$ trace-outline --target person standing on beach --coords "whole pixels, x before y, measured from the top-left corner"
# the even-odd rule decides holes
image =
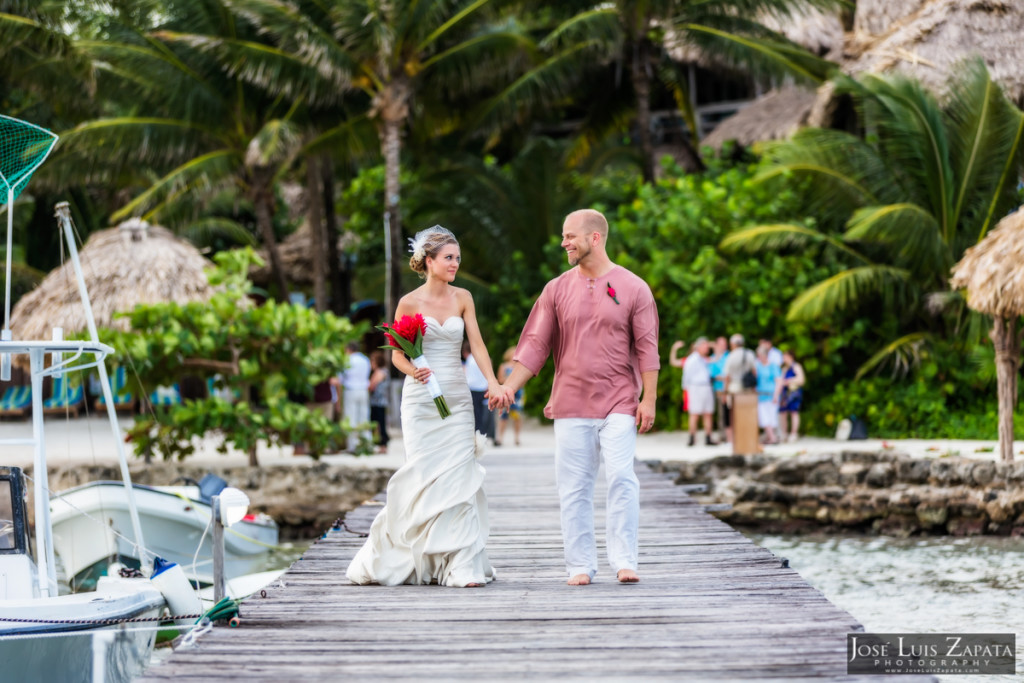
[[[554,355],[555,377],[545,416],[554,420],[556,477],[560,500],[562,533],[569,586],[590,584],[598,567],[593,505],[594,488],[601,457],[605,463],[607,486],[607,556],[619,583],[638,582],[639,483],[634,470],[637,431],[644,434],[654,426],[659,361],[657,308],[649,286],[636,275],[611,261],[606,250],[609,228],[606,218],[596,210],[584,209],[568,214],[563,224],[562,245],[573,268],[548,283],[532,308],[516,349],[513,372],[504,380],[505,401],[510,402],[527,380],[541,369],[549,355]]]
[[[370,420],[369,385],[372,370],[370,360],[360,349],[360,345],[353,340],[346,345],[348,356],[346,368],[338,377],[332,380],[332,384],[341,389],[341,417],[347,421],[350,431],[347,437],[347,448],[349,452],[355,452],[359,444],[360,436],[368,440],[372,439],[369,432],[357,432],[355,428],[367,424]]]

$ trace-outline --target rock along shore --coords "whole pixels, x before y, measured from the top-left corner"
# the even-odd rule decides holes
[[[851,531],[903,536],[918,534],[966,536],[986,534],[1024,536],[1024,461],[1005,463],[959,457],[939,458],[914,458],[898,452],[863,452],[846,450],[835,453],[803,454],[794,456],[744,455],[721,456],[694,462],[664,462],[654,466],[663,472],[676,473],[676,484],[706,484],[707,492],[693,497],[704,503],[729,503],[732,508],[715,514],[732,525],[773,533],[804,533],[818,531]]]
[[[180,477],[188,477],[197,481],[210,472],[223,478],[231,485],[243,490],[251,499],[250,511],[267,513],[279,523],[281,540],[314,538],[332,525],[334,521],[384,489],[392,473],[391,469],[334,465],[320,462],[287,465],[206,467],[179,463],[158,462],[147,465],[140,463],[129,466],[133,483],[158,486],[181,484]],[[60,491],[97,480],[122,480],[118,465],[98,465],[72,464],[48,467],[49,483],[51,491]],[[26,471],[30,476],[33,470],[29,466]]]

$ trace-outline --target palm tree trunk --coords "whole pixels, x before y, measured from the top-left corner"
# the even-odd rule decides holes
[[[631,76],[636,98],[636,115],[637,137],[640,149],[642,174],[645,182],[652,183],[655,179],[655,173],[654,154],[651,133],[650,92],[651,88],[649,71],[650,61],[649,48],[646,40],[641,37],[626,48],[631,52],[630,58]]]
[[[382,134],[382,150],[385,161],[385,211],[389,233],[390,249],[387,260],[387,275],[388,281],[386,307],[386,320],[393,320],[401,293],[402,260],[400,255],[404,253],[402,242],[402,231],[399,201],[400,193],[400,153],[401,149],[400,132],[401,122],[389,117],[383,121]]]
[[[274,199],[269,179],[269,172],[256,171],[251,185],[253,189],[252,198],[256,215],[258,230],[269,257],[272,281],[276,284],[279,291],[276,298],[280,301],[286,301],[288,296],[288,287],[284,275],[283,267],[274,232],[272,219]]]
[[[995,316],[991,334],[996,356],[997,387],[998,397],[998,430],[1001,460],[1009,462],[1013,460],[1014,420],[1013,414],[1016,402],[1018,371],[1020,364],[1020,333],[1016,327],[1016,318],[1007,319]]]
[[[342,273],[338,243],[338,226],[334,195],[335,183],[333,162],[328,155],[324,153],[320,164],[322,179],[321,183],[325,228],[327,262],[330,308],[335,314],[343,315],[348,314],[351,303],[350,287],[347,280],[348,273]]]
[[[311,154],[307,159],[307,219],[310,225],[311,235],[310,245],[313,276],[313,284],[315,307],[318,312],[327,311],[327,265],[326,238],[322,213],[321,176],[317,156]]]

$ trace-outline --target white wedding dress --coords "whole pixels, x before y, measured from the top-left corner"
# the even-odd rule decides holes
[[[452,414],[442,421],[425,385],[408,376],[404,383],[401,414],[406,461],[388,483],[386,504],[372,524],[367,540],[347,569],[347,576],[353,583],[390,585],[435,583],[461,587],[473,583],[485,584],[495,577],[484,547],[489,533],[486,499],[482,487],[486,470],[476,461],[473,405],[461,361],[464,320],[454,315],[441,323],[426,315],[427,332],[423,336],[423,352],[433,373],[437,378]]]

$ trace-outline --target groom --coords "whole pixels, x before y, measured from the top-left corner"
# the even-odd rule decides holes
[[[659,321],[653,296],[645,281],[610,260],[605,248],[610,227],[599,211],[584,209],[569,214],[563,224],[562,245],[573,268],[548,283],[533,307],[516,349],[514,369],[504,384],[506,396],[492,398],[492,405],[509,401],[525,382],[541,369],[550,353],[554,353],[555,379],[545,416],[554,420],[556,443],[556,477],[560,500],[562,530],[569,585],[589,585],[597,570],[597,553],[594,528],[593,494],[600,457],[604,457],[607,483],[607,555],[620,583],[637,583],[639,486],[634,470],[636,433],[650,430],[654,422],[657,378],[660,365],[657,342]]]

